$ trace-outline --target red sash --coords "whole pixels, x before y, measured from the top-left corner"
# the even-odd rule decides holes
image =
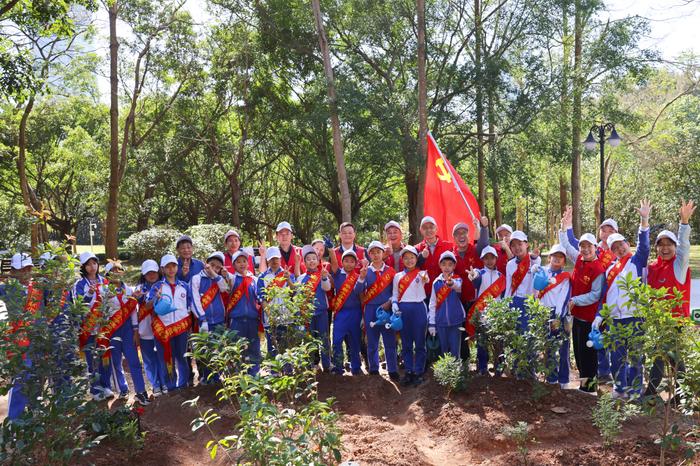
[[[418,268],[416,268],[411,271],[407,273],[399,280],[398,287],[398,300],[400,301],[407,290],[411,282],[415,279],[419,272]]]
[[[607,289],[609,289],[617,277],[622,271],[631,257],[633,257],[631,253],[626,256],[620,259],[613,265],[608,274],[606,279],[607,285]]]
[[[377,280],[362,294],[361,299],[363,306],[375,298],[391,284],[396,273],[392,267],[387,267],[386,271],[382,274],[379,270],[377,273]]]
[[[163,356],[169,374],[173,375],[173,362],[172,351],[170,343],[170,339],[176,337],[189,330],[192,323],[190,314],[187,317],[167,326],[162,322],[159,316],[156,316],[152,321],[152,328],[154,335],[164,348]]]
[[[345,281],[337,291],[336,296],[332,299],[330,307],[336,315],[343,306],[351,294],[359,278],[359,273],[354,269],[347,277]]]
[[[219,288],[217,284],[213,280],[208,290],[201,296],[201,304],[204,312],[211,304],[216,297],[219,292]]]
[[[248,288],[252,282],[252,277],[248,276],[244,276],[242,280],[238,287],[229,295],[229,300],[225,309],[225,319],[227,319],[231,311],[239,302],[242,297],[248,295]]]
[[[471,322],[474,311],[483,312],[487,305],[490,299],[494,299],[501,295],[504,291],[506,286],[506,280],[504,275],[500,275],[497,280],[492,283],[477,299],[470,308],[468,312],[465,327],[470,336],[473,336],[475,332],[475,327]]]
[[[549,285],[539,292],[538,298],[540,299],[544,296],[550,291],[555,288],[559,285],[566,280],[570,280],[571,276],[568,272],[562,272],[555,276],[555,283],[550,283]]]
[[[530,269],[530,257],[529,252],[524,259],[520,261],[515,272],[513,274],[511,284],[511,294],[514,294],[523,281],[525,277]]]
[[[287,278],[284,277],[284,272],[280,272],[272,279],[271,284],[278,287],[284,287],[287,282]]]
[[[615,255],[610,249],[606,249],[598,248],[598,257],[602,265],[603,265],[606,270],[615,259]]]
[[[82,325],[81,326],[81,332],[79,336],[79,345],[80,349],[84,348],[90,336],[92,330],[98,324],[99,320],[102,316],[101,306],[102,302],[102,298],[100,294],[100,285],[98,282],[95,292],[95,301],[85,317]]]
[[[138,318],[139,322],[143,321],[146,317],[153,315],[154,305],[154,301],[150,301],[139,305]]]
[[[443,285],[436,293],[436,311],[439,310],[442,305],[449,295],[452,290],[452,288],[443,283]],[[456,275],[453,275],[451,279],[460,278]]]
[[[307,272],[308,277],[309,275],[309,279],[306,283],[305,286],[309,288],[312,292],[314,294],[315,294],[321,281],[321,272]]]
[[[136,299],[132,297],[128,299],[126,304],[122,300],[123,294],[118,294],[117,296],[120,306],[119,310],[113,314],[100,331],[97,340],[97,346],[106,349],[102,356],[103,364],[104,366],[108,365],[110,354],[110,339],[114,334],[127,320],[136,307],[137,301]]]

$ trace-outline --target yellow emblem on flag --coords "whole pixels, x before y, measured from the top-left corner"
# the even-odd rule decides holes
[[[444,160],[441,158],[435,159],[435,165],[437,169],[437,174],[439,180],[451,183],[451,177],[445,166]]]

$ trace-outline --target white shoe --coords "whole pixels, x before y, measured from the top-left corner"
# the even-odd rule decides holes
[[[614,399],[626,400],[628,398],[627,394],[616,391],[618,390],[613,390],[611,393],[611,398]]]
[[[100,392],[92,394],[92,397],[93,401],[103,401],[105,398],[103,392]]]
[[[158,397],[162,395],[162,391],[160,387],[153,389],[153,397]]]
[[[103,388],[102,391],[102,392],[104,399],[111,399],[115,397],[115,395],[111,389],[107,388]]]

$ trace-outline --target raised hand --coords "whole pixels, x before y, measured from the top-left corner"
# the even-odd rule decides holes
[[[468,277],[470,281],[472,281],[476,279],[479,275],[479,271],[475,269],[473,268],[475,267],[470,267],[469,271],[468,272]]]
[[[324,243],[325,247],[330,250],[334,248],[334,244],[330,236],[331,235],[323,235]]]
[[[538,242],[534,242],[533,247],[530,254],[532,258],[536,258],[540,256],[541,252],[541,246]]]
[[[430,253],[429,248],[426,246],[422,251],[421,253],[422,257],[426,259],[429,257]]]
[[[290,268],[290,266],[287,266],[283,268],[283,274],[284,278],[289,279],[291,275]]]
[[[572,227],[572,219],[573,215],[572,208],[571,206],[567,206],[561,220],[561,227],[562,231],[566,231],[568,229]]]
[[[329,273],[327,269],[322,267],[321,274],[322,279],[327,279],[329,277]]]
[[[259,244],[259,248],[258,246],[260,256],[262,257],[266,257],[266,246],[264,241],[260,241]]]
[[[301,255],[300,250],[296,249],[295,252],[295,263],[300,264],[301,264],[302,260],[302,259]]]
[[[640,206],[637,210],[639,214],[642,219],[648,219],[650,215],[652,208],[652,206],[648,199],[644,199],[640,201]]]
[[[360,275],[359,273],[360,278],[364,280],[366,278],[368,270],[368,265],[366,260],[363,260],[362,262],[362,266],[360,270]]]
[[[688,224],[691,217],[697,207],[691,199],[687,203],[682,200],[680,210],[680,224]]]
[[[489,221],[488,217],[484,216],[483,215],[480,219],[480,223],[482,227],[488,227],[489,225]]]

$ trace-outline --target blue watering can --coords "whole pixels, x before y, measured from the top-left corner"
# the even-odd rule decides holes
[[[538,291],[544,290],[549,284],[549,279],[548,275],[544,269],[540,268],[534,275],[533,284],[534,289]]]
[[[389,323],[385,324],[385,329],[390,329],[396,331],[400,331],[403,327],[403,323],[401,317],[394,314],[392,314],[389,319]]]
[[[166,295],[162,295],[156,302],[154,306],[154,310],[156,314],[161,315],[166,315],[176,310],[176,308],[172,306],[172,299]]]
[[[370,327],[374,328],[376,326],[386,326],[388,323],[390,326],[390,320],[391,314],[380,307],[378,307],[375,314],[376,316],[376,320],[370,323]]]
[[[592,329],[588,335],[587,347],[592,348],[599,350],[603,349],[603,338],[602,333],[598,330]]]

